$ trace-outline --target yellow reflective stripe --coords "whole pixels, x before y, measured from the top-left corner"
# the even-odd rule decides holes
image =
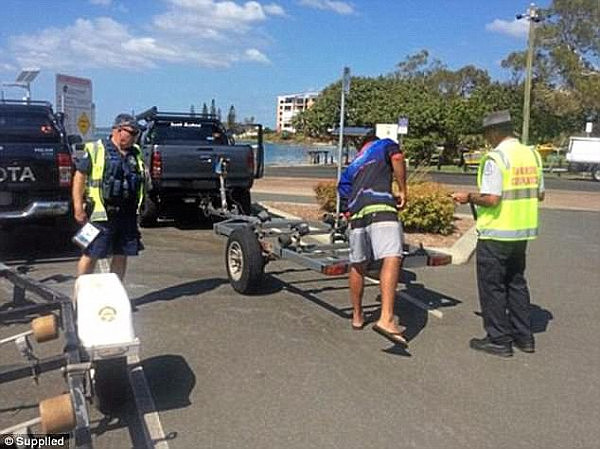
[[[370,205],[364,207],[359,211],[350,217],[352,220],[361,218],[369,214],[377,212],[397,212],[397,209],[393,206],[381,204],[376,204]]]

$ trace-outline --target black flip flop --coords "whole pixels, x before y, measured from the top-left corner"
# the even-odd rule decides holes
[[[376,324],[371,328],[376,332],[383,336],[395,344],[400,345],[404,347],[408,347],[408,343],[406,339],[402,335],[401,333],[397,332],[391,332],[384,329]]]
[[[359,325],[351,324],[353,330],[358,330],[356,331],[363,330],[366,324],[364,321],[361,325]]]

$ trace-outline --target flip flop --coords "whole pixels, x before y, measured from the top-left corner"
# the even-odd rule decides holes
[[[361,325],[356,325],[352,323],[351,325],[353,330],[363,330],[366,324],[364,321]]]
[[[386,338],[395,344],[400,345],[404,347],[408,347],[408,343],[401,333],[397,332],[391,332],[382,328],[376,324],[373,326],[373,330]]]

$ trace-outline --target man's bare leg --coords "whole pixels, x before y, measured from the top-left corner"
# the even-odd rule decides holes
[[[127,265],[127,256],[123,255],[113,255],[111,262],[111,272],[116,274],[122,282],[125,276]]]
[[[400,331],[394,320],[394,303],[401,261],[400,257],[384,257],[380,275],[381,305],[381,313],[377,325],[387,331],[396,333]]]
[[[97,259],[90,256],[83,254],[78,262],[77,269],[77,276],[85,274],[89,274],[93,273],[96,265]]]
[[[362,307],[362,301],[364,289],[364,281],[365,269],[366,267],[364,263],[352,264],[349,273],[349,283],[350,295],[353,309],[352,326],[355,327],[362,327],[364,324],[364,319]]]

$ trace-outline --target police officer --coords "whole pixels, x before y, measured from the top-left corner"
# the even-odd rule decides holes
[[[483,338],[472,338],[469,343],[472,349],[503,357],[513,356],[513,345],[524,352],[532,353],[536,350],[530,320],[530,294],[524,274],[526,262],[526,252],[527,242],[536,238],[538,234],[538,203],[544,199],[542,163],[539,153],[532,147],[523,145],[514,137],[510,114],[507,110],[491,113],[483,120],[484,136],[495,148],[484,156],[479,167],[477,179],[479,193],[456,192],[452,195],[454,200],[461,204],[471,203],[477,206],[477,224],[478,240],[476,249],[478,290],[484,328],[487,335]]]
[[[77,267],[78,275],[92,273],[97,260],[112,255],[111,270],[123,280],[126,271],[127,257],[137,255],[140,248],[140,242],[137,224],[137,212],[143,200],[144,184],[144,166],[140,149],[134,142],[140,131],[140,126],[130,114],[119,114],[115,119],[109,139],[86,143],[83,154],[76,161],[76,171],[74,176],[72,193],[75,219],[80,225],[90,221],[101,232],[83,252]]]

